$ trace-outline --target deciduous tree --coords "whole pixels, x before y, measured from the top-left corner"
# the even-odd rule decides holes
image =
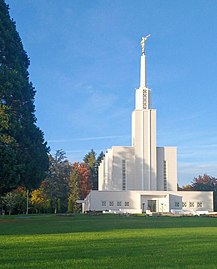
[[[32,205],[36,212],[36,213],[40,213],[41,211],[45,211],[47,209],[48,205],[48,200],[46,196],[45,195],[43,187],[41,186],[40,188],[32,191],[30,201]]]
[[[204,191],[212,191],[217,190],[217,179],[214,177],[210,176],[206,174],[202,175],[204,176],[199,175],[199,176],[194,178],[191,185],[192,185],[193,190]]]
[[[61,204],[63,208],[67,209],[67,202],[69,189],[69,185],[70,165],[67,159],[66,160],[65,152],[62,150],[58,150],[55,154],[54,156],[49,155],[50,165],[48,173],[48,174],[44,182],[45,185],[44,190],[47,197],[50,201],[54,210],[55,213],[59,212],[58,211],[58,205]],[[59,199],[60,201],[57,200]]]
[[[19,188],[7,193],[2,197],[2,201],[3,205],[10,216],[13,213],[23,213],[25,212],[26,204],[26,196],[25,198],[26,190],[23,188],[19,187]]]
[[[82,163],[78,165],[79,184],[80,190],[79,199],[85,199],[87,195],[88,195],[91,189],[90,172],[86,164],[84,163]]]
[[[88,165],[85,163],[79,163],[77,162],[72,165],[70,174],[69,183],[69,189],[68,208],[68,212],[70,213],[75,212],[79,210],[79,205],[75,202],[79,199],[85,199],[86,197],[89,193],[91,189],[90,175],[90,171]]]
[[[76,202],[79,198],[79,178],[78,163],[74,163],[71,167],[69,181],[69,189],[68,206],[68,213],[72,213],[77,211],[78,210],[78,206],[77,206]]]

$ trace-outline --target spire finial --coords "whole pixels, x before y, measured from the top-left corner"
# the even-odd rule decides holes
[[[142,55],[146,54],[145,53],[145,43],[149,36],[150,38],[151,34],[150,34],[144,37],[142,37],[141,44],[140,42],[142,49]]]

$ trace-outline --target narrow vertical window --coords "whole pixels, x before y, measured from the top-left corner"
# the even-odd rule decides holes
[[[164,159],[164,168],[163,166],[164,176],[163,174],[164,178],[163,176],[164,180],[164,191],[167,191],[167,163]]]
[[[122,160],[122,190],[126,190],[126,160]]]

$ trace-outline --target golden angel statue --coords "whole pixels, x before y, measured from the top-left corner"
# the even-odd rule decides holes
[[[142,55],[146,54],[145,53],[145,43],[149,36],[150,38],[151,34],[150,34],[144,37],[142,37],[141,44],[140,42],[142,49]]]

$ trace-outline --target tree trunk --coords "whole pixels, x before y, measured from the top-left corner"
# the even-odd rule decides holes
[[[26,213],[28,216],[29,210],[29,191],[27,188],[26,195]]]

